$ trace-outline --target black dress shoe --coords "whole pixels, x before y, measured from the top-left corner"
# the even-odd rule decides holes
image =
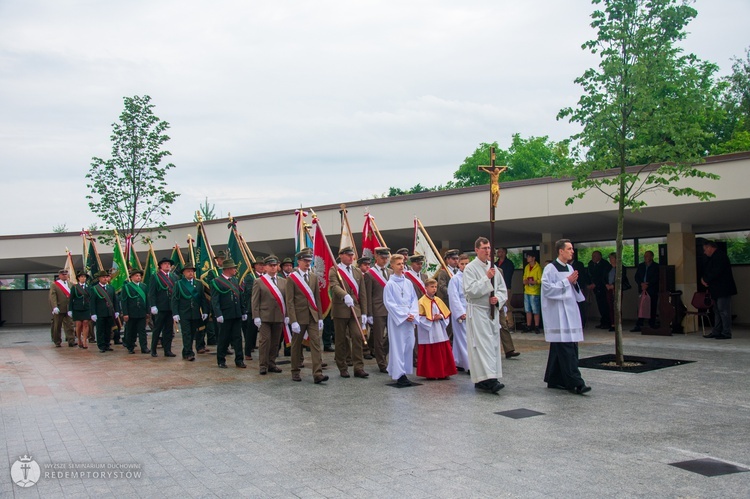
[[[360,378],[365,378],[369,377],[369,373],[368,373],[363,370],[355,370],[354,375],[355,377]]]
[[[405,374],[404,373],[397,381],[397,385],[400,386],[410,386],[412,385],[411,381],[407,378]]]
[[[584,384],[575,388],[575,393],[581,395],[585,393],[589,392],[593,389],[591,387]]]
[[[463,372],[466,370],[462,367],[458,367],[457,365],[457,371],[459,372]],[[507,353],[506,356],[507,358]]]
[[[135,354],[135,351],[132,349],[128,349],[128,353],[131,354]]]
[[[634,328],[630,329],[630,332],[641,332],[641,327],[639,326],[635,326]]]
[[[110,347],[107,347],[106,350],[108,351],[112,351],[114,350]]]
[[[69,348],[70,347],[74,347],[77,346],[77,343],[73,342],[74,343],[68,343]]]
[[[323,350],[325,352],[334,352],[334,348],[330,346],[325,346]]]
[[[163,355],[166,357],[175,357],[177,356],[173,353],[171,352],[167,352]]]
[[[141,351],[142,354],[147,354],[151,353],[151,350],[147,348],[148,349],[142,350]]]
[[[222,369],[227,369],[227,365],[224,363],[222,364],[218,364],[218,367]]]
[[[236,367],[239,368],[245,368],[248,366],[243,362],[241,363],[236,364]]]
[[[379,368],[379,372],[384,373],[388,373],[387,368],[381,367]]]
[[[281,373],[282,371],[283,370],[277,367],[272,367],[274,368],[268,368],[268,372],[273,373]]]
[[[703,335],[703,338],[708,338],[710,339],[717,338],[718,334],[717,336],[715,333],[709,333],[711,334]]]
[[[329,377],[326,375],[316,375],[314,378],[314,382],[315,384],[319,384],[321,383],[329,380]]]
[[[506,386],[496,380],[495,380],[493,384],[491,385],[490,390],[493,394],[498,392]]]
[[[157,354],[156,350],[152,350],[150,353],[152,357],[158,357],[158,352]]]
[[[106,353],[107,350],[103,349],[99,349],[100,353]]]
[[[560,389],[564,390],[568,389],[564,386],[555,384],[548,384],[548,388],[553,389]]]
[[[506,353],[505,355],[507,359],[520,356],[520,353],[514,350],[511,351]],[[462,371],[464,370],[461,368],[456,368],[459,369]]]
[[[372,360],[374,357],[372,355],[368,354],[366,355],[364,355],[364,359],[367,360]]]

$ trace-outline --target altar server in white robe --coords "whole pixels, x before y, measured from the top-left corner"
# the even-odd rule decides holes
[[[558,253],[557,259],[545,267],[541,280],[542,312],[546,342],[550,343],[549,357],[544,380],[550,388],[566,389],[574,393],[583,394],[592,389],[584,383],[578,366],[578,342],[583,341],[583,331],[578,303],[586,299],[578,283],[579,273],[568,263],[572,261],[574,251],[572,243],[567,239],[561,239],[554,244]]]
[[[411,281],[404,277],[404,257],[398,253],[391,256],[391,268],[394,272],[390,277],[384,289],[383,296],[384,304],[388,312],[388,331],[389,353],[387,370],[391,377],[399,386],[407,386],[412,385],[406,375],[413,374],[414,325],[419,315],[418,300]]]
[[[448,284],[448,292],[451,315],[451,320],[453,335],[453,352],[456,365],[458,371],[462,372],[469,369],[469,363],[467,347],[466,330],[466,299],[463,288],[463,271],[469,262],[468,256],[464,254],[459,256],[459,265],[458,270],[450,280]]]
[[[467,317],[466,326],[470,373],[476,389],[496,393],[505,386],[497,380],[502,376],[499,316],[507,299],[507,290],[501,273],[491,262],[491,251],[489,241],[481,236],[475,243],[477,258],[467,265],[463,273],[463,286],[467,304]],[[490,310],[494,311],[491,318]]]

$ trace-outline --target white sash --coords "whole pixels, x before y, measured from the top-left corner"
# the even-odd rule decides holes
[[[370,268],[368,271],[371,277],[383,287],[387,286],[386,285],[386,281],[382,275],[374,268]]]
[[[285,302],[282,296],[280,291],[276,285],[271,278],[264,274],[260,278],[268,288],[275,300],[281,309],[284,316],[286,317],[286,307]]]

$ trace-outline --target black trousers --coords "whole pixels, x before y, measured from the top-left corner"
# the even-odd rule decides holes
[[[549,355],[544,380],[550,387],[564,387],[569,390],[585,385],[578,367],[578,344],[574,342],[554,342],[550,344]]]
[[[200,319],[180,319],[180,327],[183,343],[182,356],[183,358],[194,357],[195,353],[193,350],[193,340],[196,344],[196,350],[200,350],[205,347],[203,335],[199,330],[203,325],[203,321]]]
[[[129,317],[129,320],[125,323],[124,346],[129,350],[134,350],[136,338],[138,339],[141,351],[145,352],[148,347],[147,343],[146,326],[146,317],[138,318]]]
[[[235,364],[238,365],[244,362],[244,357],[242,343],[242,318],[230,319],[225,318],[223,323],[219,325],[217,351],[217,363],[221,365],[226,363],[227,348],[231,344],[234,350],[235,358]]]
[[[112,329],[114,326],[114,317],[98,317],[95,324],[97,345],[100,350],[107,350],[110,346],[110,340]]]
[[[607,300],[606,289],[599,290],[598,286],[594,291],[598,309],[600,314],[600,326],[606,326],[608,329],[611,325],[611,319],[609,316],[609,305]]]
[[[156,352],[158,342],[160,334],[164,353],[171,353],[171,349],[174,327],[174,322],[171,310],[168,311],[159,311],[157,315],[153,319],[154,323],[154,327],[152,334],[151,348],[152,352]]]

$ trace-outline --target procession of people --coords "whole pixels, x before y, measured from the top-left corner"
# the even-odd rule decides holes
[[[233,358],[236,367],[245,369],[256,349],[259,375],[283,373],[277,362],[283,344],[290,348],[292,381],[301,382],[305,348],[310,352],[313,384],[322,384],[330,379],[324,372],[322,333],[327,316],[332,320],[335,340],[334,359],[340,378],[368,378],[364,353],[399,387],[412,386],[414,376],[431,380],[449,380],[460,372],[469,376],[477,391],[496,394],[503,388],[502,377],[503,330],[509,336],[506,304],[509,296],[503,269],[494,262],[489,239],[480,236],[474,244],[475,259],[455,248],[444,252],[448,263],[431,277],[422,271],[425,255],[394,253],[387,247],[375,247],[371,257],[356,258],[351,246],[338,250],[338,262],[329,268],[330,312],[326,315],[321,300],[321,275],[313,270],[313,251],[309,247],[284,260],[272,255],[251,263],[252,271],[241,280],[237,274],[238,264],[223,251],[216,256],[217,272],[209,278],[198,279],[195,264],[181,264],[164,257],[147,285],[142,282],[144,270],[131,269],[119,293],[111,286],[112,272],[100,271],[93,276],[79,271],[74,287],[68,283],[69,271],[63,268],[49,291],[53,317],[52,339],[56,347],[61,346],[63,329],[67,345],[87,349],[89,340],[95,339],[99,353],[113,352],[113,344],[122,344],[129,354],[139,352],[153,356],[177,357],[171,349],[176,330],[182,337],[182,359],[192,363],[198,356],[212,353],[206,340],[207,326],[213,322],[216,332],[216,361],[219,368],[227,368],[227,357]],[[573,250],[569,240],[559,240],[557,259],[535,278],[524,279],[525,286],[539,285],[545,337],[551,346],[544,380],[550,388],[563,388],[580,395],[590,390],[579,375],[577,345],[584,337],[577,302],[584,300],[576,271],[572,270]],[[508,359],[520,355],[515,350],[505,351]],[[151,325],[151,346],[147,340],[147,324]],[[125,327],[122,342],[119,335],[121,325]],[[534,326],[539,323],[534,306]],[[497,252],[504,259],[506,249]]]

